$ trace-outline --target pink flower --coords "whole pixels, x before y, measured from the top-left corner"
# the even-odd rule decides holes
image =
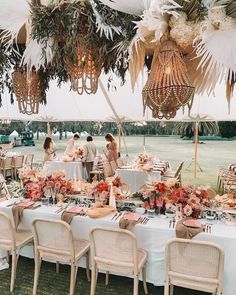
[[[67,188],[65,187],[61,187],[60,192],[60,193],[65,194],[67,190]]]

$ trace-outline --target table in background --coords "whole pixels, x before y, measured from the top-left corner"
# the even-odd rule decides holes
[[[116,171],[117,175],[121,178],[122,182],[123,182],[129,185],[131,193],[133,193],[139,191],[140,187],[147,182],[149,177],[154,178],[155,178],[156,181],[161,181],[161,172],[159,171],[155,171],[148,172],[140,170],[130,169],[123,169],[117,168]]]
[[[68,162],[60,161],[48,161],[44,163],[44,167],[43,168],[46,174],[46,175],[50,175],[54,172],[59,170],[63,170],[65,173],[65,179],[69,180],[70,179],[85,179],[86,175],[85,174],[85,170],[83,166],[81,161]]]

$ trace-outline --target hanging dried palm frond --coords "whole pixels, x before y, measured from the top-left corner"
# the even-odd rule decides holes
[[[187,68],[188,76],[190,80],[195,88],[195,93],[200,95],[204,95],[205,93],[208,95],[212,95],[214,91],[216,84],[222,81],[224,77],[218,73],[217,69],[215,67],[212,71],[208,72],[207,73],[206,69],[208,66],[209,62],[205,64],[204,68],[198,67],[198,66],[201,60],[199,57],[198,58],[194,52],[190,54],[185,58],[185,63]]]
[[[25,70],[21,69],[17,69],[12,73],[12,77],[13,85],[14,92],[17,98],[18,104],[19,109],[20,113],[31,115],[32,114],[37,114],[39,110],[39,104],[41,100],[42,93],[41,88],[41,81],[39,76],[36,71],[31,71],[27,77],[27,73]]]
[[[234,72],[231,76],[230,73],[228,73],[228,75],[226,85],[226,97],[228,104],[228,114],[230,114],[230,103],[233,96],[234,87],[236,82],[236,77]]]
[[[187,76],[187,69],[178,49],[175,42],[171,40],[167,40],[162,43],[159,51],[156,50],[153,58],[151,72],[142,92],[144,108],[149,107],[152,111],[153,117],[161,119],[164,118],[169,119],[175,117],[177,110],[182,107],[188,104],[189,108],[191,108],[194,91],[194,87],[191,85]]]
[[[98,79],[101,73],[102,68],[103,64],[103,59],[101,54],[99,50],[99,44],[94,41],[93,48],[89,43],[88,45],[81,34],[78,38],[77,57],[76,55],[77,62],[74,64],[72,61],[68,60],[67,65],[67,71],[70,76],[71,80],[71,87],[73,91],[77,91],[79,94],[83,94],[84,90],[87,94],[95,94],[97,90],[98,86]]]

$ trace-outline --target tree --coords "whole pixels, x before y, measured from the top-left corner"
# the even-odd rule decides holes
[[[236,122],[228,121],[224,121],[226,122],[219,122],[219,128],[220,134],[222,137],[229,138],[236,136]]]
[[[194,136],[195,130],[195,126],[196,122],[178,122],[175,126],[173,130],[173,134],[179,134],[182,136],[186,136],[190,138]],[[217,122],[211,121],[205,121],[207,122],[202,121],[204,122],[199,122],[199,128],[198,126],[200,136],[202,135],[217,134],[218,136],[219,131],[219,127]]]

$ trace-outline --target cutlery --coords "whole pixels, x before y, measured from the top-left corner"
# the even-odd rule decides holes
[[[6,205],[6,207],[10,207],[16,204],[18,202],[16,202]]]
[[[169,228],[171,228],[172,222],[172,220],[169,220]]]
[[[120,212],[114,219],[115,222],[120,216],[121,218],[122,213]]]
[[[144,217],[141,222],[141,224],[144,224],[146,220],[146,217]]]
[[[70,203],[68,203],[63,209],[63,207],[56,211],[57,215],[59,213],[62,213],[66,210]]]
[[[118,214],[118,212],[116,212],[111,219],[112,221]]]
[[[33,210],[38,208],[41,207],[41,204],[39,204],[30,208],[33,209]]]
[[[146,217],[143,219],[145,219],[143,223],[143,224],[147,224],[149,220],[150,219]]]
[[[172,227],[175,228],[176,219],[175,221],[175,218],[172,222]]]

